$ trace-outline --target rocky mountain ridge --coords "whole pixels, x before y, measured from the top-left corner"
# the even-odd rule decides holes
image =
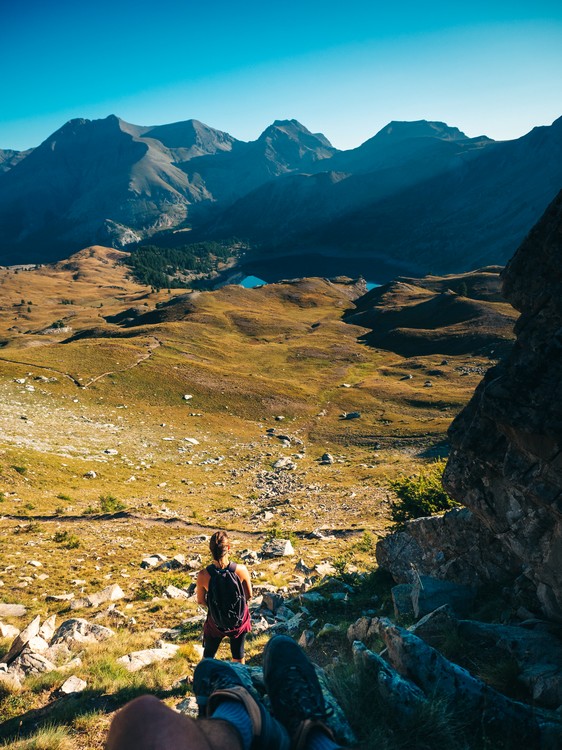
[[[414,273],[465,271],[475,264],[504,263],[562,184],[562,120],[513,141],[498,143],[483,136],[469,138],[458,129],[439,122],[392,122],[356,149],[337,151],[322,134],[313,134],[296,120],[275,121],[255,141],[244,142],[195,120],[151,127],[132,125],[112,115],[102,120],[73,119],[29,153],[1,152],[0,161],[0,263],[44,262],[65,257],[93,243],[122,247],[154,238],[163,243],[205,239],[248,238],[255,249],[251,257],[265,259],[310,253],[322,256],[363,257],[367,267],[381,257]]]

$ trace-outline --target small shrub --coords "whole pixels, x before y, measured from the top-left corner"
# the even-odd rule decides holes
[[[3,503],[6,499],[6,497],[4,493],[2,492],[0,492],[0,503]]]
[[[399,499],[391,504],[392,531],[401,530],[408,520],[428,516],[446,511],[460,504],[447,495],[442,485],[442,477],[445,466],[445,461],[437,461],[424,469],[418,474],[409,476],[401,475],[388,483]]]
[[[79,538],[75,535],[66,531],[59,531],[54,534],[53,539],[56,543],[60,543],[64,548],[69,549],[75,549],[79,547],[81,543]]]
[[[12,467],[15,471],[21,475],[25,475],[27,472],[27,468],[23,466],[13,465],[12,466]]]
[[[373,551],[375,546],[373,535],[369,532],[365,531],[361,539],[355,545],[355,549],[359,551],[368,553]]]
[[[104,513],[113,513],[121,511],[126,509],[126,504],[120,501],[115,497],[111,495],[102,495],[99,500],[101,512]]]
[[[270,541],[274,539],[286,539],[290,540],[294,547],[296,541],[296,537],[294,533],[286,530],[282,528],[276,523],[267,530],[266,535],[266,541]]]
[[[61,500],[68,502],[72,502],[72,498],[70,496],[63,493],[59,493],[56,497]]]
[[[27,510],[34,510],[36,506],[33,503],[29,502],[22,506]]]

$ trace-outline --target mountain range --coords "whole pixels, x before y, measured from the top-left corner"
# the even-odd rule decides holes
[[[497,142],[485,137],[469,138],[458,129],[439,122],[392,122],[358,148],[345,151],[335,149],[324,135],[312,133],[295,120],[274,121],[255,141],[244,142],[195,120],[151,127],[132,125],[112,115],[101,120],[72,119],[36,148],[25,152],[0,151],[0,264],[39,263],[64,258],[82,247],[98,242],[120,248],[148,241],[164,245],[236,237],[249,241],[251,249],[242,262],[261,264],[266,279],[268,264],[277,264],[297,275],[304,256],[339,259],[343,268],[349,259],[359,259],[367,265],[382,261],[405,272],[461,272],[479,266],[506,262],[562,185],[562,118],[513,141]]]

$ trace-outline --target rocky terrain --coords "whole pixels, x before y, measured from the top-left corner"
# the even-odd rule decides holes
[[[413,632],[423,631],[422,638],[442,648],[450,627],[463,639],[465,649],[482,648],[490,661],[510,658],[515,668],[511,681],[534,711],[487,696],[486,703],[507,747],[559,747],[562,735],[559,714],[562,697],[562,600],[560,572],[561,549],[559,500],[561,492],[560,453],[560,367],[561,280],[562,194],[558,195],[502,273],[504,294],[522,312],[516,327],[517,340],[511,352],[485,376],[467,407],[457,416],[449,432],[453,448],[444,475],[444,487],[466,507],[449,511],[444,517],[423,518],[406,523],[403,529],[377,543],[377,563],[390,572],[398,584],[392,591],[396,613],[417,618],[427,614],[430,618],[415,625]],[[377,621],[373,626],[388,646],[392,666],[419,686],[441,680],[443,685],[453,679],[458,699],[464,695],[466,675],[455,676],[448,665],[390,625]],[[473,611],[476,592],[490,591],[501,588],[505,608],[493,624],[460,618]],[[403,695],[413,688],[399,684]],[[541,707],[558,710],[548,715]]]
[[[248,241],[252,249],[238,264],[269,281],[320,273],[327,259],[340,260],[336,273],[361,274],[375,281],[385,281],[400,273],[452,273],[506,261],[560,188],[562,119],[513,141],[497,143],[485,137],[469,138],[458,129],[439,122],[392,122],[355,150],[337,151],[322,134],[315,134],[295,120],[274,121],[255,141],[243,142],[194,120],[153,127],[132,125],[112,115],[104,120],[71,120],[31,152],[0,151],[0,263],[38,263],[65,258],[86,245],[97,243],[121,248],[141,242],[158,242],[168,247],[194,240]],[[304,272],[305,258],[316,258],[313,270]],[[352,272],[351,263],[361,267]]]
[[[561,737],[562,670],[558,602],[556,509],[541,488],[557,487],[556,336],[559,323],[559,201],[526,240],[504,275],[504,289],[522,313],[513,350],[490,370],[466,409],[462,410],[499,349],[508,349],[512,314],[500,294],[497,267],[449,277],[406,278],[368,294],[364,282],[347,279],[302,279],[250,289],[228,286],[215,292],[153,292],[129,279],[120,252],[95,246],[55,266],[1,271],[0,349],[0,506],[3,543],[0,560],[0,737],[14,750],[26,741],[72,750],[100,748],[113,711],[133,696],[149,691],[180,711],[195,711],[189,678],[200,656],[201,613],[194,599],[194,577],[208,557],[208,537],[217,528],[229,529],[235,558],[248,564],[254,585],[248,678],[259,691],[262,645],[275,632],[291,633],[326,672],[322,679],[335,711],[332,726],[342,744],[389,748],[557,748]],[[452,495],[469,506],[409,522],[397,533],[387,535],[393,493],[387,479],[416,471],[447,450],[446,429],[460,410],[451,430],[453,450],[445,478]],[[475,329],[470,346],[460,350],[458,328]],[[364,342],[388,315],[384,340]],[[496,407],[498,373],[507,389]],[[434,301],[432,316],[423,316],[424,305]],[[444,361],[440,347],[448,341],[451,348]]]

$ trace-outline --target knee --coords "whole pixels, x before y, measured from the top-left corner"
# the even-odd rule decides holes
[[[148,728],[156,725],[163,712],[169,710],[160,700],[150,695],[145,695],[132,700],[117,712],[111,724],[107,744],[107,750],[112,750],[118,748],[125,750],[136,745],[139,738]]]

